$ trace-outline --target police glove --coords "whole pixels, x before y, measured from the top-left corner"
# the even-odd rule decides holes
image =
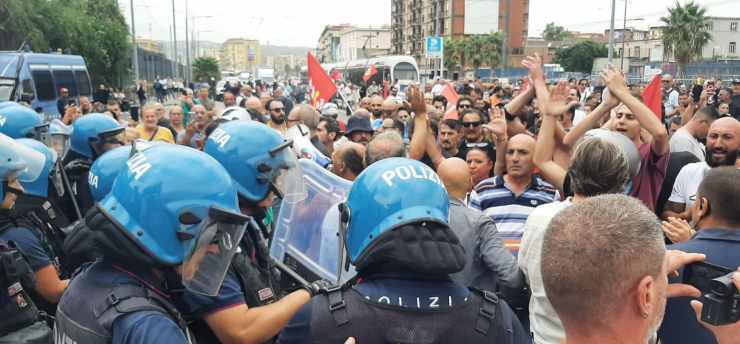
[[[87,171],[91,168],[91,163],[87,161],[80,159],[75,159],[64,166],[65,171],[69,174],[78,174],[82,172]]]
[[[333,285],[329,282],[325,280],[318,280],[303,286],[302,289],[307,290],[312,297],[322,293],[327,293],[328,291]]]

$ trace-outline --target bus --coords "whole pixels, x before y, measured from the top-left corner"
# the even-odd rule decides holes
[[[412,84],[419,84],[419,70],[415,59],[411,56],[394,55],[326,64],[321,64],[325,71],[331,75],[333,73],[340,73],[342,80],[350,82],[361,87],[363,90],[374,82],[382,86],[384,82],[388,82],[389,86],[396,84],[399,88],[399,95],[403,96],[407,87]],[[371,65],[374,65],[379,72],[373,76],[366,82],[363,79],[364,74]]]
[[[26,101],[30,103],[32,108],[45,114],[47,118],[58,118],[64,114],[59,114],[57,104],[60,88],[66,88],[69,92],[69,98],[79,103],[79,96],[91,97],[93,92],[87,68],[83,57],[77,55],[55,54],[46,54],[18,51],[0,51],[0,101]]]

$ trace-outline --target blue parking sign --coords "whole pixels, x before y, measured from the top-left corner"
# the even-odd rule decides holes
[[[426,54],[428,58],[438,58],[442,57],[443,51],[443,37],[433,37],[431,36],[426,38]]]

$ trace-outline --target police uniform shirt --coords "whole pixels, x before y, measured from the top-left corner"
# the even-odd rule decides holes
[[[183,296],[183,301],[185,308],[184,312],[193,318],[200,319],[206,316],[221,310],[236,306],[241,305],[246,303],[243,291],[239,282],[238,278],[233,270],[229,269],[217,296],[211,297],[199,294],[186,290]]]
[[[46,251],[38,237],[27,228],[13,226],[0,233],[0,239],[7,241],[12,241],[16,244],[18,248],[23,254],[33,271],[36,272],[52,264],[52,260],[50,257],[50,253]]]

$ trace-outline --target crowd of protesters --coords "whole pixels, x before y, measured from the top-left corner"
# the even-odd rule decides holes
[[[721,276],[704,276],[706,286],[683,284],[686,268],[704,261],[732,272],[729,301],[720,305],[738,313],[740,274],[740,81],[699,80],[693,85],[677,85],[670,74],[662,75],[662,112],[657,114],[642,102],[640,85],[628,85],[623,74],[610,66],[599,75],[600,88],[592,86],[592,80],[546,80],[540,56],[528,56],[522,63],[529,75],[515,83],[456,82],[439,79],[427,87],[411,86],[400,96],[397,85],[360,87],[342,82],[337,86],[343,103],[307,104],[312,99],[308,85],[246,83],[225,85],[222,101],[216,101],[211,87],[183,88],[175,97],[168,96],[169,81],[155,81],[155,97],[148,98],[145,85],[137,86],[138,114],[126,111],[117,97],[64,105],[62,122],[72,126],[90,113],[101,113],[121,124],[120,144],[152,140],[204,150],[210,136],[235,119],[256,122],[289,141],[292,128],[298,126],[318,152],[331,162],[324,167],[343,180],[359,182],[396,158],[408,158],[409,178],[417,178],[417,170],[428,180],[434,172],[445,189],[447,218],[443,220],[444,230],[429,229],[441,249],[428,263],[442,270],[442,276],[416,264],[379,263],[359,273],[366,278],[384,271],[408,273],[414,281],[429,273],[436,286],[447,283],[489,291],[506,306],[495,324],[509,332],[507,343],[592,343],[596,342],[655,343],[738,343],[740,324],[735,320],[721,326],[710,325],[702,314],[711,279]],[[264,336],[283,343],[304,343],[347,335],[359,343],[371,342],[367,328],[355,327],[328,335],[320,331],[328,327],[316,318],[320,301],[313,299],[280,314],[286,330]],[[220,309],[211,309],[202,314],[221,340],[225,337],[220,332],[210,314],[223,314]],[[418,328],[436,326],[431,319],[406,314]],[[400,301],[403,288],[386,281]],[[392,333],[387,338],[410,340],[409,334]],[[392,184],[386,171],[374,182]],[[409,235],[408,225],[399,225],[399,236]],[[396,246],[373,254],[398,254]],[[368,258],[350,258],[362,268]],[[402,170],[397,166],[393,175],[405,180]],[[63,290],[46,300],[58,302]],[[425,194],[428,189],[406,190]],[[355,320],[352,326],[369,326]],[[279,314],[274,310],[259,314]]]

